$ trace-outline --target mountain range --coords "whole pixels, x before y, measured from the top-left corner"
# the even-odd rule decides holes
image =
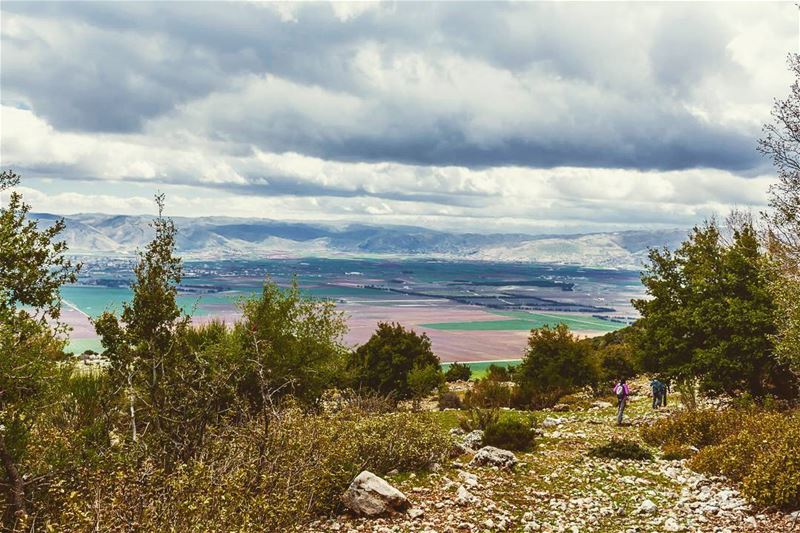
[[[455,233],[410,226],[377,226],[361,224],[333,225],[329,224],[285,222],[261,219],[245,219],[218,217],[174,217],[178,232],[177,245],[179,253],[188,259],[339,257],[408,256],[447,259],[575,264],[590,267],[623,268],[639,269],[650,247],[675,247],[687,236],[687,229],[642,230],[562,235],[495,234]],[[59,218],[65,218],[66,229],[63,235],[74,255],[125,256],[134,254],[152,238],[151,218],[145,216],[81,214],[62,217],[50,214],[34,214],[41,227],[49,225]]]

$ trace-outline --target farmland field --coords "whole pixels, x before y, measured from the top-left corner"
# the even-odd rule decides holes
[[[346,345],[355,346],[368,339],[379,321],[394,321],[429,335],[435,352],[445,361],[478,361],[518,359],[522,355],[528,332],[532,328],[564,322],[581,336],[597,335],[620,328],[635,317],[629,300],[642,294],[637,272],[589,269],[572,266],[477,262],[452,262],[417,260],[335,259],[309,258],[304,260],[222,261],[185,262],[185,278],[179,289],[178,303],[198,324],[214,318],[232,322],[239,316],[237,302],[258,293],[266,277],[285,287],[294,279],[305,293],[316,298],[333,300],[346,315],[350,329],[345,339]],[[131,260],[92,258],[85,261],[86,265],[78,284],[64,288],[64,318],[73,327],[70,349],[76,352],[101,349],[89,320],[106,310],[119,313],[123,302],[131,298]]]
[[[443,322],[422,324],[424,328],[452,331],[487,331],[504,330],[508,331],[519,330],[528,331],[533,328],[539,328],[546,325],[553,327],[560,323],[564,323],[572,329],[602,332],[609,332],[620,328],[618,324],[589,316],[572,317],[565,314],[546,314],[522,311],[510,313],[494,313],[500,317],[510,317],[505,319],[462,322]]]

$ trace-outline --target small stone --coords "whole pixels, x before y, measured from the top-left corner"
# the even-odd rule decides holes
[[[425,511],[421,509],[416,507],[414,507],[410,509],[407,512],[408,517],[412,519],[417,519],[423,516]]]
[[[464,506],[478,502],[478,498],[471,493],[462,485],[458,489],[456,495],[456,503],[459,505]]]
[[[649,499],[645,499],[639,506],[636,511],[636,514],[652,514],[656,512],[657,508],[656,504]]]
[[[478,479],[476,475],[465,471],[459,471],[459,477],[466,486],[471,487],[476,487],[478,484]]]

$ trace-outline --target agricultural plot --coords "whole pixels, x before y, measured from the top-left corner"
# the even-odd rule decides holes
[[[500,317],[508,317],[503,319],[456,322],[441,322],[420,324],[423,327],[436,330],[455,331],[527,331],[533,328],[538,328],[546,325],[553,327],[560,323],[564,323],[574,331],[610,332],[621,328],[623,324],[587,316],[571,316],[563,314],[548,314],[528,312],[504,312],[495,314]]]

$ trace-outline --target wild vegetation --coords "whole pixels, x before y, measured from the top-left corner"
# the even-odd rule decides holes
[[[713,220],[694,229],[677,251],[653,250],[642,278],[648,297],[634,302],[642,318],[629,328],[594,339],[580,339],[565,325],[532,329],[522,363],[512,370],[496,366],[464,389],[469,367],[453,364],[445,375],[428,338],[398,324],[381,323],[367,343],[351,351],[343,344],[346,322],[333,303],[305,297],[296,284],[281,288],[267,279],[260,294],[240,302],[241,320],[194,326],[175,301],[183,267],[175,253],[176,227],[164,213],[164,197],[158,197],[153,240],[141,253],[134,273],[133,296],[118,315],[107,312],[94,321],[109,367],[80,371],[64,353],[66,328],[60,323],[60,287],[74,281],[79,266],[67,259],[60,222],[42,230],[28,220],[29,208],[15,191],[0,212],[0,458],[2,462],[3,528],[10,531],[278,531],[307,528],[342,510],[341,494],[363,469],[407,484],[419,474],[423,485],[441,475],[465,480],[453,500],[476,520],[498,505],[477,505],[465,485],[475,486],[467,464],[445,465],[453,455],[471,455],[465,442],[456,443],[451,434],[469,432],[470,444],[510,449],[535,460],[483,471],[484,478],[508,482],[483,488],[485,497],[499,499],[506,520],[534,528],[537,518],[557,521],[558,497],[579,506],[575,513],[602,531],[618,530],[622,517],[652,513],[658,506],[681,505],[687,512],[707,504],[677,495],[688,477],[708,488],[712,482],[701,474],[726,476],[757,509],[798,510],[800,501],[800,416],[798,412],[798,263],[800,90],[796,81],[788,100],[779,100],[760,146],[779,170],[763,232],[750,216],[732,216],[726,228]],[[612,426],[611,384],[639,375],[632,410],[639,428]],[[641,399],[652,375],[672,385],[683,405],[655,415]],[[642,502],[635,500],[637,486],[656,486],[668,496]],[[732,525],[747,506],[724,491],[713,493],[734,510]],[[20,177],[8,171],[0,175],[1,189],[16,187]],[[433,498],[448,492],[429,486],[408,486]],[[432,394],[442,412],[418,412]],[[519,513],[515,502],[529,502],[539,515]],[[574,503],[595,498],[611,503],[600,510],[595,506]],[[796,55],[789,65],[800,76]]]

